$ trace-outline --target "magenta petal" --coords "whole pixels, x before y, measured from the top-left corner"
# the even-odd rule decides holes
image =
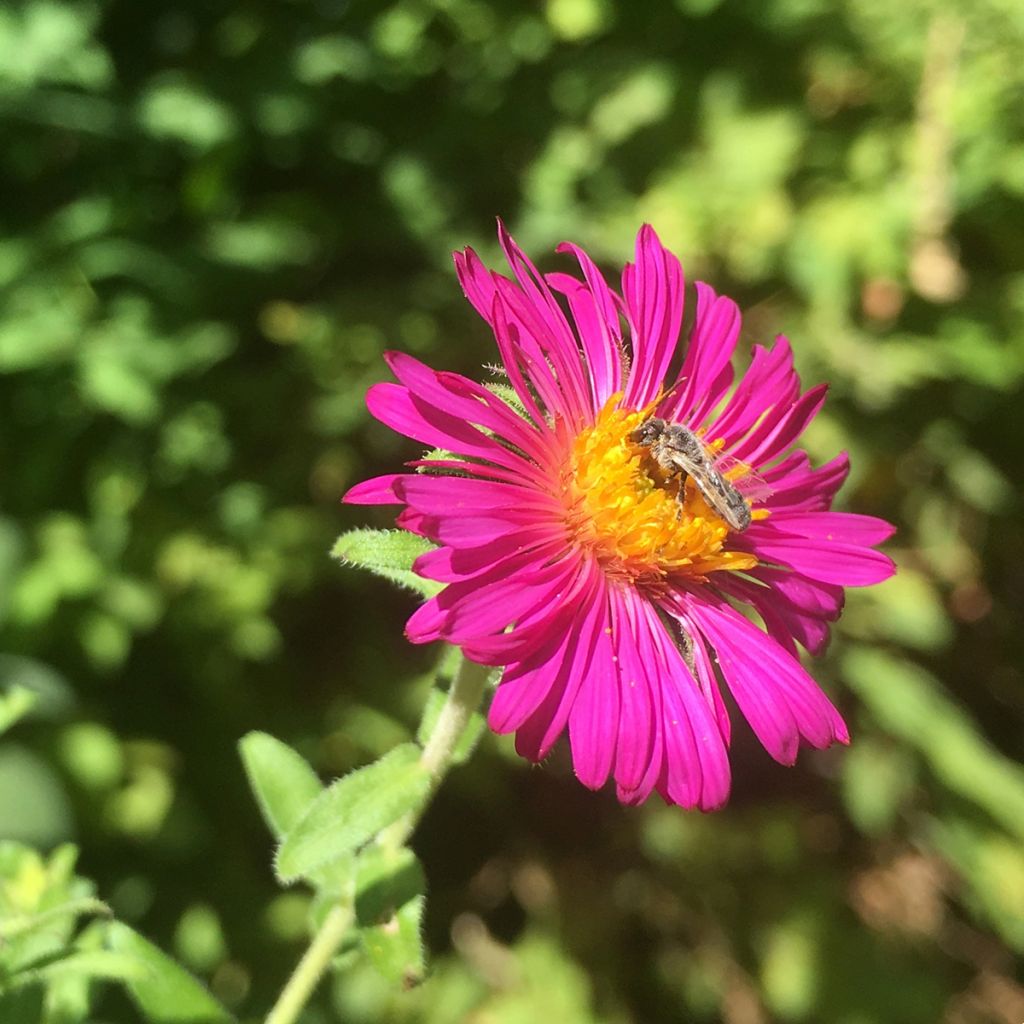
[[[570,649],[571,663],[565,675],[565,685],[560,689],[552,689],[544,701],[516,733],[516,750],[533,761],[543,760],[565,728],[577,694],[593,663],[599,660],[611,660],[607,603],[604,578],[594,570],[589,577],[591,585],[583,591],[585,599],[576,620],[578,631],[577,643]]]
[[[630,592],[626,595],[612,590],[611,597],[613,640],[619,677],[620,703],[618,740],[614,770],[616,782],[620,790],[638,796],[638,790],[649,772],[655,751],[656,716],[660,714],[660,692],[661,680],[654,666],[649,664],[640,653],[640,632],[647,626],[636,606],[641,599]],[[656,781],[656,774],[651,773],[647,793]]]
[[[589,788],[598,789],[607,781],[615,756],[619,730],[620,694],[616,667],[611,655],[611,646],[607,639],[599,639],[595,656],[578,690],[569,715],[568,725],[574,770],[580,781]]]
[[[492,313],[492,325],[503,364],[534,389],[546,410],[552,414],[572,421],[574,417],[562,393],[543,346],[535,337],[533,331],[541,328],[527,324],[530,313],[521,294],[514,284],[496,273],[493,277],[495,285],[494,307]],[[546,422],[546,417],[539,412],[540,422]]]
[[[777,643],[727,604],[707,594],[690,595],[687,601],[689,613],[715,649],[723,675],[741,710],[765,748],[779,762],[790,764],[795,761],[801,737],[819,749],[833,742],[848,742],[848,732],[840,715],[795,658],[786,653]]]
[[[615,392],[621,388],[621,358],[619,348],[590,289],[574,278],[565,274],[551,274],[547,276],[551,285],[566,296],[581,342],[586,350],[590,372],[589,376],[593,411],[599,410]]]
[[[490,272],[472,248],[468,247],[464,250],[453,253],[453,260],[459,282],[467,298],[482,318],[489,323],[491,318],[494,296],[494,287]]]
[[[433,610],[421,617],[422,609],[411,617],[407,624],[406,634],[413,643],[422,643],[438,638],[437,629],[443,627],[445,639],[454,644],[462,644],[475,638],[500,632],[535,605],[544,605],[564,587],[575,571],[575,563],[568,558],[550,565],[533,565],[528,555],[517,563],[492,565],[489,569],[468,581],[452,583],[428,603]],[[445,619],[439,627],[438,619],[442,614]]]
[[[540,526],[547,532],[551,527],[539,520],[536,512],[530,509],[503,509],[477,513],[467,513],[460,517],[447,516],[442,513],[428,515],[408,507],[397,519],[399,525],[442,544],[464,549],[517,536],[525,530]]]
[[[436,596],[430,599],[418,608],[406,623],[405,634],[412,643],[428,643],[442,638],[448,615],[447,610],[441,607]]]
[[[771,536],[765,531],[764,535],[745,536],[733,544],[737,549],[753,551],[761,560],[788,566],[811,579],[842,586],[868,586],[884,581],[895,573],[896,567],[889,557],[877,551],[849,544],[783,535]]]
[[[823,650],[829,638],[828,619],[819,615],[809,614],[787,601],[778,588],[758,585],[736,576],[717,581],[718,589],[723,593],[750,604],[761,617],[768,631],[787,651],[796,656],[792,641],[800,643],[813,655]]]
[[[616,763],[616,790],[618,798],[624,803],[637,804],[645,801],[664,774],[666,752],[664,718],[663,684],[670,674],[670,664],[660,648],[660,622],[652,623],[640,598],[635,598],[626,602],[629,617],[635,622],[637,651],[639,660],[638,673],[641,669],[647,673],[650,706],[649,745],[643,774],[634,782],[637,764],[641,760],[645,744],[641,742],[634,743],[632,750],[623,752],[621,765]],[[620,730],[620,748],[623,740],[624,723]]]
[[[521,471],[511,471],[495,466],[469,462],[456,458],[448,459],[418,459],[406,461],[405,466],[412,469],[424,469],[451,479],[459,479],[464,477],[512,484],[518,486],[523,484],[523,475]]]
[[[483,664],[511,666],[528,658],[551,637],[570,627],[572,623],[579,621],[580,609],[586,607],[595,588],[595,571],[592,564],[584,560],[578,560],[564,589],[555,594],[556,599],[533,607],[519,617],[511,629],[499,634],[475,638],[464,643],[463,648],[467,655]]]
[[[462,420],[417,399],[403,386],[386,382],[372,386],[367,393],[367,406],[372,415],[381,422],[404,435],[425,444],[481,459],[530,475],[534,470],[533,464],[501,445],[498,441]]]
[[[402,353],[388,351],[384,357],[389,367],[401,383],[417,398],[467,423],[482,426],[531,455],[544,446],[543,442],[549,431],[540,432],[491,392],[460,375],[449,372],[436,372],[415,358]]]
[[[728,747],[731,741],[731,721],[723,700],[710,656],[703,638],[698,630],[688,629],[688,633],[693,647],[692,651],[697,680],[702,694],[713,714],[724,744]]]
[[[496,567],[495,579],[486,583],[484,574],[465,583],[450,584],[439,597],[442,607],[451,602],[445,628],[445,638],[455,645],[502,631],[534,606],[542,606],[556,597],[567,586],[574,567],[570,559],[554,565],[538,568],[522,567],[511,572],[503,565]]]
[[[820,511],[828,509],[836,493],[848,475],[849,469],[849,459],[847,453],[843,453],[817,469],[811,469],[807,455],[802,452],[795,452],[777,465],[764,470],[761,474],[772,490],[763,503],[774,513]]]
[[[577,343],[561,309],[543,278],[510,236],[500,219],[498,225],[499,240],[518,283],[522,299],[520,303],[509,289],[500,292],[539,344],[544,355],[555,369],[560,386],[558,392],[560,404],[548,408],[553,412],[564,413],[574,424],[583,422],[585,410],[589,408],[589,390]]]
[[[509,380],[520,402],[536,426],[544,426],[545,420],[521,371],[514,347],[509,344],[507,329],[499,336],[495,315],[496,289],[493,277],[472,249],[468,249],[453,254],[457,275],[467,297],[479,314],[492,326]]]
[[[680,745],[693,760],[688,764],[670,765],[667,777],[666,793],[669,799],[685,807],[696,806],[705,811],[717,810],[727,802],[731,783],[731,774],[726,749],[720,732],[706,704],[697,692],[691,676],[683,685],[667,688],[665,702],[666,734],[683,740],[682,730],[675,725],[687,721],[689,736]],[[672,743],[668,742],[668,759],[671,760]],[[694,793],[694,784],[699,778],[699,788]]]
[[[523,659],[510,665],[503,674],[488,711],[488,723],[493,730],[499,734],[517,731],[537,709],[554,689],[560,692],[564,690],[573,667],[576,647],[579,641],[580,625],[578,618],[569,617],[571,621],[558,623],[558,629],[549,629],[543,637],[539,646]]]
[[[791,621],[784,615],[782,602],[772,601],[773,595],[768,588],[757,585],[738,576],[727,576],[717,581],[717,589],[723,594],[740,600],[750,605],[762,619],[766,632],[778,642],[788,654],[794,658],[799,657]]]
[[[511,560],[526,557],[539,563],[555,560],[565,549],[562,540],[552,540],[549,529],[542,527],[534,530],[524,530],[491,540],[485,544],[467,548],[438,547],[419,556],[414,563],[413,570],[425,578],[445,583],[464,581],[479,576],[497,564],[508,565]]]
[[[557,279],[564,285],[561,289],[569,299],[589,367],[595,399],[595,410],[601,408],[610,396],[622,388],[622,335],[616,297],[593,262],[583,250],[571,243],[561,243],[556,251],[575,254],[584,275],[585,287],[566,275],[557,275]]]
[[[355,485],[346,492],[342,499],[343,503],[372,505],[377,504],[399,504],[404,501],[396,492],[395,487],[396,483],[404,478],[405,474],[389,474],[364,481]]]
[[[786,452],[803,432],[825,402],[828,390],[827,385],[819,385],[804,394],[784,412],[775,411],[769,414],[753,429],[749,435],[730,449],[732,456],[753,466],[772,461]]]
[[[785,511],[779,511],[772,514],[770,525],[779,531],[805,537],[865,546],[873,546],[883,543],[895,533],[895,527],[882,519],[870,516],[843,512],[831,512],[793,513]]]
[[[652,635],[659,653],[658,660],[669,666],[669,681],[663,687],[663,725],[665,736],[665,765],[657,787],[666,799],[685,807],[698,807],[707,812],[722,806],[728,798],[731,776],[723,733],[697,683],[679,652],[652,609],[646,611]]]
[[[724,397],[733,377],[731,361],[739,336],[741,319],[738,307],[732,300],[717,295],[711,287],[702,282],[697,282],[697,314],[685,360],[679,376],[681,385],[659,413],[667,418],[699,425]]]
[[[777,406],[784,408],[791,404],[799,393],[799,380],[793,367],[792,353],[787,338],[780,336],[769,351],[755,344],[751,364],[719,416],[710,425],[708,432],[710,438],[723,440],[727,450],[757,424],[767,410]]]
[[[524,520],[523,512],[534,512],[536,520],[560,523],[565,514],[554,496],[536,488],[495,481],[416,474],[402,476],[394,488],[401,500],[424,514],[472,514],[483,512],[499,514],[510,511],[519,522]]]
[[[833,622],[840,615],[844,602],[844,593],[841,587],[812,580],[793,571],[768,567],[760,565],[748,571],[749,575],[766,583],[785,601],[801,612]]]
[[[640,408],[651,402],[658,394],[679,340],[683,314],[684,282],[682,268],[677,258],[663,247],[652,227],[645,224],[638,234],[636,242],[636,266],[627,265],[623,272],[623,296],[633,332],[633,359],[625,394],[625,404],[631,408]]]

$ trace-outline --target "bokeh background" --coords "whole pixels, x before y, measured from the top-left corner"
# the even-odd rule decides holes
[[[234,744],[259,727],[300,748],[327,779],[377,756],[413,731],[437,652],[409,647],[400,632],[415,599],[328,559],[336,534],[388,515],[337,504],[346,486],[417,453],[367,417],[362,400],[388,346],[476,376],[495,356],[487,330],[460,296],[448,252],[469,243],[494,262],[496,214],[547,270],[562,238],[582,242],[611,274],[629,257],[637,225],[649,219],[694,276],[735,297],[745,311],[744,346],[787,332],[806,382],[832,381],[831,400],[808,439],[817,460],[848,448],[854,467],[841,507],[895,520],[898,576],[870,592],[853,592],[830,650],[812,668],[852,721],[854,745],[775,766],[743,728],[735,741],[735,795],[728,809],[707,817],[653,804],[634,811],[576,785],[563,755],[532,769],[493,737],[446,784],[415,841],[430,880],[426,932],[435,967],[423,987],[399,995],[367,965],[351,967],[319,995],[308,1022],[479,1022],[969,1024],[1024,1021],[1024,682],[1021,671],[1024,552],[1020,495],[1024,354],[1024,8],[1015,0],[350,0],[94,0],[14,0],[0,8],[0,683],[37,690],[37,707],[0,744],[0,834],[46,851],[68,839],[80,845],[79,870],[118,914],[189,966],[245,1021],[264,1012],[305,943],[307,896],[275,887],[269,838],[248,792]],[[139,1019],[114,987],[94,1011],[97,1022]]]

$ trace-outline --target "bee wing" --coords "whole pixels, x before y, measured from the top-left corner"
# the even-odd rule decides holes
[[[747,501],[763,501],[773,493],[773,487],[746,463],[726,454],[715,455],[712,450],[708,449],[709,456],[712,460],[716,470],[724,476],[741,494]]]
[[[662,451],[661,458],[678,470],[685,474],[699,479],[706,473],[706,467],[700,461],[691,458],[684,452],[675,448],[667,448]]]

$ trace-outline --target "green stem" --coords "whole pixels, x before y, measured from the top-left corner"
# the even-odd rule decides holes
[[[433,776],[433,790],[437,788],[450,766],[451,758],[472,716],[479,708],[487,681],[492,669],[478,664],[463,657],[456,672],[445,701],[434,728],[424,748],[421,761]]]
[[[351,906],[337,905],[330,911],[266,1019],[265,1024],[293,1024],[311,996],[352,924],[354,915]]]
[[[431,774],[430,791],[420,807],[381,832],[378,840],[381,845],[395,847],[403,845],[408,839],[451,765],[452,756],[473,714],[480,704],[490,669],[462,658],[434,728],[419,759]],[[330,911],[266,1019],[265,1024],[293,1024],[313,993],[353,923],[354,911],[350,905],[337,905]]]
[[[384,830],[379,837],[380,844],[394,848],[404,845],[412,833],[451,766],[452,756],[472,716],[479,708],[487,681],[492,669],[478,664],[463,657],[453,679],[444,704],[421,756],[421,762],[431,773],[431,787],[428,795],[420,807]]]

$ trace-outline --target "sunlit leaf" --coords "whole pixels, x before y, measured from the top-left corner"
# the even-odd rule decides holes
[[[20,686],[15,686],[0,695],[0,734],[6,731],[33,708],[37,699],[36,694],[32,691]]]
[[[1019,839],[1024,839],[1024,768],[1005,757],[984,739],[964,711],[945,695],[939,682],[921,667],[871,648],[855,648],[843,660],[844,673],[879,722],[886,730],[922,752],[936,776],[953,791],[978,805]]]
[[[412,565],[419,556],[432,549],[433,545],[426,539],[404,531],[386,530],[355,529],[340,536],[331,551],[332,556],[347,564],[366,569],[375,574],[428,597],[440,592],[443,585],[434,581],[425,579],[412,572]]]
[[[411,743],[394,749],[375,763],[355,771],[336,782],[317,798],[304,816],[285,837],[278,852],[276,864],[281,879],[290,880],[306,875],[335,859],[346,856],[374,837],[380,830],[419,806],[429,792],[430,776],[419,760],[419,748]]]
[[[136,964],[140,971],[124,979],[127,989],[147,1019],[157,1024],[213,1024],[231,1020],[231,1016],[196,979],[155,946],[124,924],[112,922],[106,931],[110,949]]]
[[[306,761],[295,751],[266,733],[250,732],[239,743],[240,752],[251,787],[257,799],[264,818],[274,835],[280,839],[296,824],[323,790],[320,780]]]

